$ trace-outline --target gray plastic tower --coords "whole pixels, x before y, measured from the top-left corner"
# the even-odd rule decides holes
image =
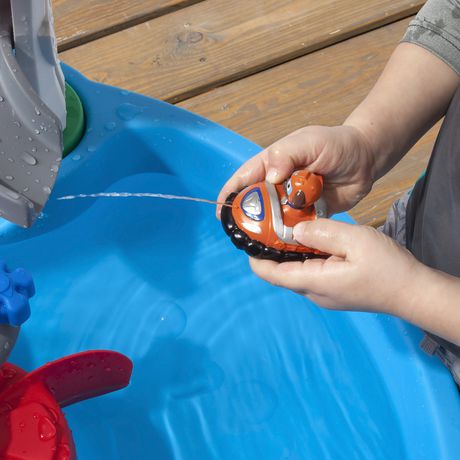
[[[0,216],[24,227],[30,227],[45,205],[53,188],[60,164],[63,147],[62,133],[65,126],[66,109],[64,79],[58,62],[50,0],[0,0]]]

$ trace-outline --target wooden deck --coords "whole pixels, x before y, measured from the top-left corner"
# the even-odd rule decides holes
[[[58,42],[62,60],[92,79],[165,100],[207,117],[264,146],[295,129],[308,124],[339,124],[369,90],[404,32],[410,19],[425,2],[413,0],[204,0],[53,0]],[[351,215],[360,223],[380,226],[392,201],[416,180],[425,167],[438,127],[434,127],[388,175],[377,183],[370,195],[351,211]]]

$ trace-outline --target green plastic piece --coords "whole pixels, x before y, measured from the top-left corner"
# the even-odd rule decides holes
[[[67,123],[63,135],[64,147],[63,154],[63,158],[73,151],[80,141],[83,136],[85,128],[85,116],[82,103],[79,97],[72,87],[66,83],[66,94]]]

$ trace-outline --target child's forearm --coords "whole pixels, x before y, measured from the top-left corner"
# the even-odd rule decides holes
[[[437,121],[443,116],[454,93],[460,82],[460,77],[444,62],[433,54],[421,47],[410,43],[402,43],[397,47],[376,84],[363,102],[353,111],[344,124],[356,127],[367,141],[375,157],[373,172],[374,180],[378,179],[394,166],[418,139]]]
[[[420,263],[414,273],[409,274],[410,279],[406,289],[400,295],[394,308],[390,312],[428,331],[460,346],[460,279],[430,268]]]

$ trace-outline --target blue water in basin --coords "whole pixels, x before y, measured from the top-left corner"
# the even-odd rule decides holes
[[[135,362],[131,385],[125,390],[66,408],[80,459],[184,459],[190,460],[225,459],[455,459],[460,449],[460,407],[458,394],[446,370],[417,350],[422,333],[400,321],[383,315],[329,312],[292,293],[268,285],[251,274],[245,255],[233,247],[215,218],[213,206],[186,202],[124,198],[57,201],[62,195],[111,191],[169,193],[214,198],[224,181],[240,163],[260,150],[257,146],[218,125],[161,102],[90,82],[66,67],[66,77],[82,98],[87,112],[88,130],[80,146],[63,162],[58,183],[42,217],[31,230],[22,230],[4,221],[0,226],[1,255],[12,266],[23,266],[33,272],[38,292],[32,304],[32,317],[24,326],[10,361],[29,369],[70,353],[96,348],[113,349],[126,354]]]

